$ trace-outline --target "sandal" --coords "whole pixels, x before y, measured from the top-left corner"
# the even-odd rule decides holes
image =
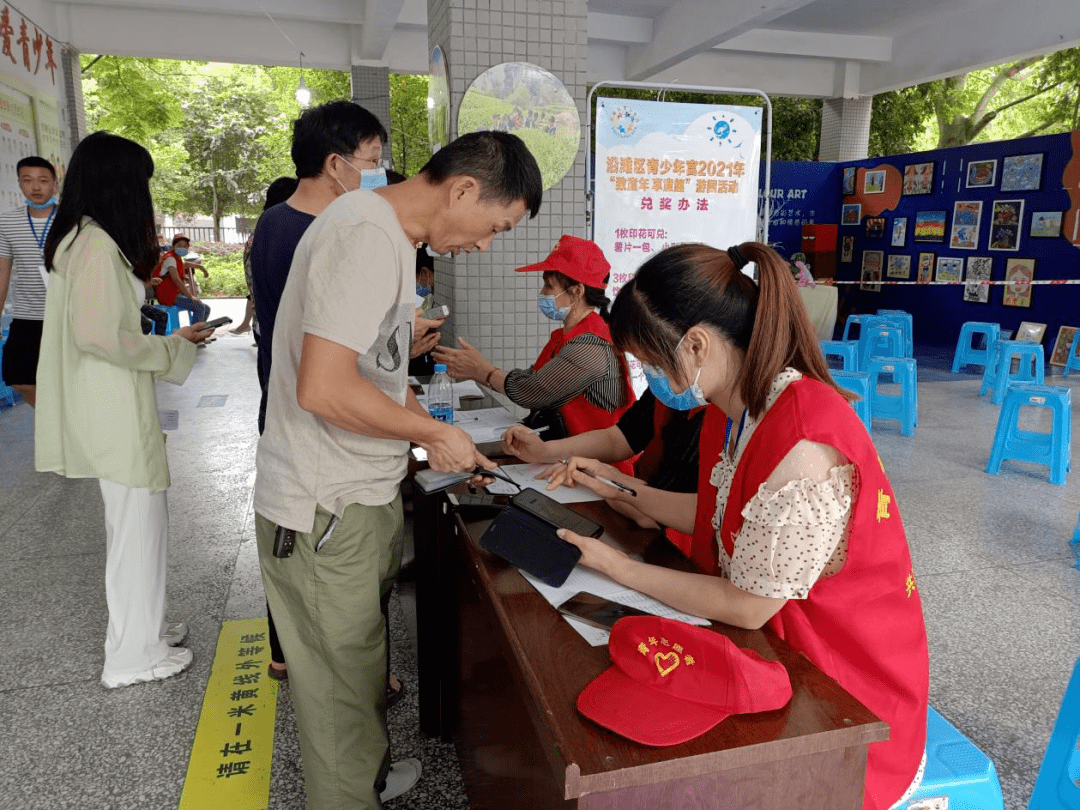
[[[386,689],[386,706],[388,710],[398,702],[399,702],[405,691],[405,683],[398,678],[399,686],[396,690],[388,683]]]

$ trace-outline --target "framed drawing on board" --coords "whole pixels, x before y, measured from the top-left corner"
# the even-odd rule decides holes
[[[967,258],[967,270],[964,294],[964,302],[988,303],[989,293],[989,284],[981,282],[989,282],[991,274],[992,258],[987,256],[980,256]]]
[[[842,238],[842,244],[840,261],[844,263],[849,263],[853,261],[854,237],[849,235]]]
[[[942,210],[938,211],[916,211],[913,241],[920,242],[945,242],[947,211]]]
[[[841,223],[844,225],[858,225],[861,220],[861,204],[844,204],[842,207],[842,218]]]
[[[1041,186],[1041,176],[1043,160],[1042,152],[1022,155],[1005,157],[1002,164],[1001,191],[1024,191],[1039,190]]]
[[[890,254],[887,267],[887,277],[901,279],[910,279],[911,256],[904,254]]]
[[[967,177],[966,188],[994,187],[996,181],[997,165],[997,159],[990,160],[970,161],[967,165]]]
[[[906,243],[907,225],[908,221],[906,217],[897,217],[893,219],[892,228],[891,246],[896,247],[904,247]]]
[[[1061,366],[1065,366],[1068,359],[1074,337],[1080,327],[1068,326],[1063,325],[1059,329],[1053,348],[1049,362],[1050,365]]]
[[[862,255],[861,283],[860,289],[875,292],[880,292],[881,288],[880,282],[882,278],[883,251],[877,250],[875,251],[864,251]]]
[[[983,201],[955,201],[954,206],[950,245],[954,249],[976,250],[977,246]]]
[[[918,284],[926,284],[932,282],[935,263],[935,254],[931,252],[921,252],[918,256],[917,278],[916,279]]]
[[[1034,237],[1056,237],[1061,236],[1062,218],[1062,212],[1058,211],[1034,211],[1032,214],[1029,236]]]
[[[905,165],[902,193],[906,196],[913,195],[924,195],[933,193],[933,180],[935,163],[931,162]]]
[[[962,279],[963,271],[963,259],[958,257],[940,257],[937,261],[937,270],[936,281],[941,282],[958,282]]]
[[[995,200],[993,204],[989,241],[989,250],[1005,250],[1016,251],[1019,247],[1019,241],[1020,229],[1023,218],[1024,200]]]
[[[843,185],[842,190],[843,195],[850,196],[855,194],[856,172],[856,167],[848,167],[843,169],[842,181]]]
[[[1032,286],[1029,282],[1033,281],[1035,260],[1028,258],[1011,258],[1007,260],[1005,275],[1006,284],[1003,289],[1003,305],[1027,308],[1031,305]]]
[[[877,170],[871,171],[867,170],[864,175],[863,194],[876,194],[885,192],[886,180],[886,170]]]
[[[880,238],[884,236],[885,226],[885,217],[868,217],[866,220],[866,238]]]
[[[1019,325],[1015,339],[1019,341],[1037,343],[1041,343],[1045,333],[1047,324],[1028,322],[1024,321]]]

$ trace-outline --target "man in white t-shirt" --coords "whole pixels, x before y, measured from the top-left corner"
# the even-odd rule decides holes
[[[541,203],[542,187],[538,166],[520,139],[504,133],[481,132],[463,136],[437,152],[416,177],[396,185],[342,194],[317,217],[299,241],[276,317],[266,425],[258,447],[255,492],[256,527],[264,585],[289,666],[291,690],[298,723],[309,810],[380,807],[376,782],[388,750],[385,722],[386,647],[380,597],[391,588],[401,558],[403,520],[399,490],[410,440],[427,450],[430,467],[440,471],[468,471],[479,465],[492,466],[462,429],[432,419],[407,386],[407,371],[415,306],[415,249],[422,242],[441,254],[487,250],[497,233],[511,230],[528,211],[535,217]],[[274,555],[275,539],[294,545],[290,556]]]
[[[44,244],[56,210],[57,177],[54,166],[47,160],[38,156],[28,156],[17,163],[18,182],[26,205],[0,215],[0,313],[3,312],[9,289],[12,293],[11,308],[13,317],[8,338],[4,345],[0,379],[10,385],[33,407],[36,400],[36,371],[41,339],[46,297],[46,274],[44,264]]]

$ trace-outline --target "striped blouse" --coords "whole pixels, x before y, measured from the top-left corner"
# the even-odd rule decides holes
[[[0,214],[0,257],[13,259],[12,275],[9,290],[13,317],[21,319],[43,320],[45,312],[46,288],[39,269],[44,265],[43,249],[39,245],[39,239],[43,246],[46,231],[46,218],[34,218],[34,227],[38,233],[36,239],[27,218],[27,209],[25,206]]]

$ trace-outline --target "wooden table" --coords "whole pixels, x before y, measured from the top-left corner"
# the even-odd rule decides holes
[[[769,630],[748,631],[714,623],[713,629],[787,667],[794,692],[790,704],[778,711],[729,717],[709,732],[683,745],[655,749],[625,740],[579,715],[574,705],[580,691],[609,665],[607,647],[590,647],[514,568],[474,545],[488,522],[451,511],[444,494],[418,495],[415,516],[418,572],[417,593],[421,727],[427,733],[455,741],[472,808],[631,808],[635,810],[686,810],[692,808],[861,809],[867,744],[888,738],[888,726]],[[571,506],[602,525],[626,550],[652,562],[691,571],[693,566],[656,532],[639,529],[600,501]],[[463,484],[449,491],[468,491]]]

